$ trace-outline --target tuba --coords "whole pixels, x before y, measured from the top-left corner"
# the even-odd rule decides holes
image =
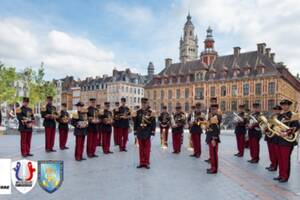
[[[299,135],[299,131],[294,129],[293,127],[290,127],[279,120],[278,119],[277,117],[273,117],[270,121],[271,126],[271,130],[274,135],[276,134],[277,135],[281,137],[285,140],[289,142],[294,142],[298,140]],[[289,120],[285,122],[289,122],[299,120],[299,116],[295,113],[294,112],[290,120]]]
[[[258,118],[258,124],[263,134],[264,134],[271,138],[272,136],[273,138],[274,134],[271,128],[271,125],[268,119],[264,115],[260,115]],[[277,116],[274,116],[271,118],[275,117]]]

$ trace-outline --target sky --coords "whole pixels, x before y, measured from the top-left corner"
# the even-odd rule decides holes
[[[293,74],[300,73],[300,1],[296,0],[191,0],[149,0],[145,1],[137,0],[4,0],[0,0],[0,61],[9,66],[15,66],[19,71],[29,66],[37,69],[43,61],[45,67],[47,79],[62,78],[68,74],[82,79],[88,76],[100,76],[104,74],[111,74],[113,68],[122,69],[129,68],[135,72],[146,74],[148,63],[152,60],[157,73],[164,68],[164,58],[172,58],[174,63],[179,61],[179,40],[183,32],[183,28],[188,12],[190,12],[199,42],[199,53],[203,48],[203,43],[208,25],[212,27],[215,41],[215,48],[219,55],[231,54],[235,46],[241,47],[241,52],[257,50],[256,43],[264,42],[276,53],[275,62],[284,62]]]

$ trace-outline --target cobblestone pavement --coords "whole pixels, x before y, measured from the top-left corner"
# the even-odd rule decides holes
[[[201,199],[232,200],[262,199],[289,200],[300,199],[300,163],[297,163],[296,156],[296,148],[293,153],[291,178],[288,183],[279,183],[272,180],[278,173],[268,172],[264,168],[269,165],[267,157],[267,151],[265,142],[261,139],[261,160],[259,164],[255,165],[248,163],[249,151],[247,150],[244,158],[238,158],[232,155],[236,152],[235,141],[235,137],[229,134],[222,135],[219,153],[220,163],[219,162],[220,169],[218,175],[206,175],[206,169],[209,165],[203,161],[207,158],[207,147],[204,143],[204,135],[202,135],[202,154],[200,159],[191,158],[187,149],[188,136],[186,134],[182,153],[178,155],[171,154],[171,141],[169,141],[169,149],[163,151],[159,146],[159,136],[157,135],[152,141],[151,164],[151,169],[135,169],[138,162],[137,148],[133,144],[133,138],[131,133],[128,148],[128,152],[119,152],[116,147],[111,147],[116,153],[109,155],[104,155],[99,147],[97,150],[98,158],[89,159],[83,162],[75,162],[73,157],[74,151],[74,139],[71,133],[68,142],[70,149],[66,151],[59,151],[48,154],[44,152],[44,135],[33,135],[32,147],[33,160],[46,160],[50,159],[59,160],[64,160],[64,182],[60,189],[53,194],[49,194],[43,191],[37,184],[32,191],[24,195],[13,189],[12,195],[0,196],[0,200],[15,199],[62,199],[83,200],[87,199],[108,200],[120,199],[125,200],[197,200]],[[19,137],[16,135],[12,136],[0,136],[0,158],[11,158],[14,160],[20,159],[19,150]],[[58,149],[58,141],[56,140],[56,149]]]

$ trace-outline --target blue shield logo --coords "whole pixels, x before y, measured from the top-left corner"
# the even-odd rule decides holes
[[[38,182],[41,188],[45,190],[46,192],[51,193],[55,192],[62,184],[63,180],[63,161],[57,161],[50,160],[46,161],[38,161]]]

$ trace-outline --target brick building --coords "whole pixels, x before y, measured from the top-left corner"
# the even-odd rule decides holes
[[[244,104],[248,107],[255,102],[260,102],[262,111],[268,111],[284,97],[296,103],[295,108],[300,99],[300,83],[298,79],[290,73],[287,67],[281,62],[275,62],[275,54],[267,47],[265,43],[259,43],[256,50],[246,52],[242,52],[240,47],[234,47],[231,55],[218,55],[217,51],[214,47],[215,42],[213,36],[213,31],[209,26],[204,43],[204,48],[199,56],[195,55],[198,52],[197,37],[194,32],[194,28],[189,14],[184,29],[184,34],[180,41],[180,63],[172,63],[172,59],[169,58],[165,59],[165,66],[163,70],[155,76],[145,87],[145,94],[150,100],[152,108],[159,111],[163,105],[167,105],[170,112],[178,104],[182,105],[184,110],[188,111],[192,105],[198,102],[208,105],[210,97],[217,97],[220,107],[224,112],[235,111],[239,104]]]

